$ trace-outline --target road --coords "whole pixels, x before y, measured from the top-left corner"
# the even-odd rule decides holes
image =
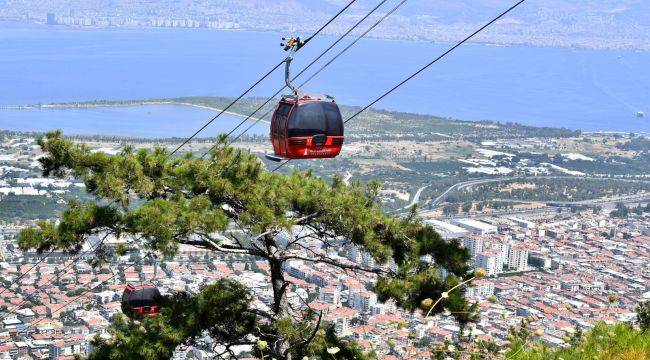
[[[453,185],[435,199],[429,203],[433,207],[438,205],[452,192],[459,190],[468,189],[476,185],[488,183],[495,183],[513,180],[519,180],[550,179],[574,179],[597,180],[610,180],[628,182],[633,182],[650,183],[648,180],[626,179],[613,179],[598,177],[583,177],[561,176],[529,177],[531,176],[520,176],[518,177],[509,177],[485,179],[477,179],[461,182]],[[588,200],[591,201],[599,201],[600,199],[595,200]]]
[[[441,202],[452,192],[463,189],[470,188],[476,185],[488,183],[502,182],[510,180],[519,179],[516,177],[509,177],[507,178],[480,179],[471,180],[458,183],[453,185],[435,199],[429,203],[433,207],[437,206]]]
[[[509,210],[495,211],[487,213],[463,214],[462,217],[467,218],[477,218],[489,216],[508,216],[513,215],[529,217],[540,217],[572,212],[567,208],[572,205],[579,205],[600,206],[604,208],[614,209],[616,203],[631,203],[646,202],[650,201],[650,194],[646,195],[638,195],[626,196],[614,199],[598,199],[585,201],[569,202],[552,202],[546,203],[548,206],[540,208],[536,208],[528,210]],[[440,220],[458,218],[458,215],[447,216],[435,217]],[[519,203],[526,203],[526,201],[515,201]]]
[[[419,201],[419,199],[422,193],[429,185],[421,187],[417,190],[413,197],[413,198],[409,204],[401,208],[395,209],[387,212],[387,214],[393,214],[402,213],[406,212],[406,210],[416,205]]]
[[[401,209],[408,209],[416,205],[419,201],[421,194],[428,186],[429,185],[421,187],[417,190],[412,200],[408,205]]]
[[[610,180],[628,182],[633,182],[650,183],[650,180],[628,179],[613,179],[598,177],[551,176],[539,177],[520,176],[516,177],[510,177],[479,179],[472,179],[454,184],[433,200],[426,204],[434,208],[444,201],[449,194],[455,191],[470,189],[474,186],[482,184],[503,182],[513,180],[554,179],[574,179],[597,180]],[[533,203],[545,203],[552,207],[578,205],[599,205],[613,208],[617,202],[629,203],[650,201],[650,195],[628,195],[613,199],[597,199],[572,202],[551,202],[537,201]],[[394,213],[402,213],[407,209],[417,203],[422,192],[427,186],[419,189],[414,198],[415,204],[413,201],[405,207],[394,211]],[[500,215],[523,214],[521,210],[511,211],[495,212],[490,214]],[[549,213],[557,211],[546,209],[534,209],[529,211]],[[527,203],[527,201],[515,200],[519,203]],[[498,200],[501,201],[510,201],[508,200]]]

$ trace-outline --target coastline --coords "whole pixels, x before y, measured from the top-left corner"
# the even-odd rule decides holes
[[[503,47],[532,47],[536,48],[608,51],[650,52],[650,46],[645,38],[631,38],[622,34],[615,38],[604,37],[595,34],[583,39],[577,40],[568,35],[564,37],[557,37],[552,40],[537,39],[532,41],[530,39],[513,36],[497,34],[490,38],[481,40],[472,40],[469,44]],[[84,25],[64,24],[48,25],[43,20],[34,19],[0,18],[0,26],[5,24],[31,27],[47,27],[55,29],[85,31],[197,31],[265,33],[276,34],[280,37],[286,35],[283,28],[267,27],[259,27],[241,24],[237,27],[188,27],[133,25]],[[461,32],[453,34],[446,32],[442,35],[438,34],[404,34],[399,31],[393,31],[380,35],[368,35],[367,40],[437,43],[442,44],[453,44],[467,34]],[[334,32],[326,35],[335,36],[341,35],[342,31]],[[306,26],[306,30],[311,28]]]
[[[185,100],[189,98],[170,99],[130,100],[96,100],[73,102],[34,104],[12,105],[0,105],[0,111],[5,110],[39,110],[43,109],[48,110],[85,109],[110,108],[118,108],[152,106],[164,106],[168,105],[177,106],[184,106],[211,111],[220,112],[237,117],[258,123],[270,125],[270,121],[247,115],[243,113],[230,110],[226,111],[221,107],[200,103],[195,103]],[[585,134],[627,134],[631,132],[644,136],[650,136],[650,131],[605,130],[607,129],[594,130],[574,129],[572,130],[579,130]],[[514,124],[521,126],[529,126],[535,128],[547,128],[561,129],[561,126],[537,126],[514,122]],[[476,126],[481,126],[480,121],[452,119],[448,118],[450,120],[471,123],[476,123]],[[410,113],[414,115],[440,117],[432,114]],[[373,109],[377,111],[392,111],[380,109]],[[440,136],[449,136],[439,133]]]
[[[66,103],[58,103],[40,104],[34,105],[30,104],[24,105],[0,105],[0,110],[22,110],[45,109],[58,109],[62,110],[69,109],[81,109],[104,108],[132,107],[143,106],[175,105],[180,106],[186,106],[224,113],[230,115],[239,117],[244,119],[248,118],[247,121],[253,121],[270,124],[269,121],[260,119],[256,117],[250,117],[247,115],[231,111],[224,111],[224,109],[207,105],[203,105],[186,102],[170,100],[138,100],[136,101],[120,101],[92,102]]]

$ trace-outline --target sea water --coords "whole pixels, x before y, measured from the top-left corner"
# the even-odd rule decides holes
[[[0,105],[14,105],[99,100],[149,99],[199,95],[237,96],[287,54],[279,48],[279,34],[249,31],[222,31],[203,29],[118,29],[88,29],[16,23],[0,23]],[[644,52],[467,44],[377,104],[376,108],[430,114],[467,120],[487,120],[587,130],[650,132],[650,119],[637,117],[637,111],[650,112],[650,53]],[[451,45],[427,42],[364,39],[307,85],[304,91],[332,94],[340,104],[364,105],[446,50]],[[157,136],[173,136],[193,133],[202,118],[206,121],[215,113],[201,109],[147,106],[142,108],[43,110],[0,110],[0,128],[35,130],[63,127],[68,131]],[[320,36],[297,54],[294,64],[294,74],[334,40],[332,36]],[[248,95],[269,96],[283,85],[282,71],[278,71]],[[345,40],[325,61],[351,39]],[[255,129],[264,133],[268,131],[262,126]],[[124,124],[141,124],[129,128]],[[224,120],[224,129],[231,123]]]

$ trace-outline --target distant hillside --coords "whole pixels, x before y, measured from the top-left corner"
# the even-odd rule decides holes
[[[489,121],[482,121],[478,122],[457,120],[429,115],[381,110],[371,108],[358,116],[355,121],[346,126],[346,132],[351,136],[350,140],[369,137],[377,139],[407,139],[420,140],[443,139],[463,139],[477,142],[481,140],[503,138],[522,138],[533,137],[562,138],[579,136],[582,132],[563,128],[537,127],[522,125],[514,123],[501,123]],[[75,108],[123,106],[168,103],[212,108],[216,110],[223,109],[234,100],[234,98],[205,96],[205,97],[194,96],[181,98],[111,101],[103,100],[71,103],[49,104],[42,106],[61,108]],[[251,114],[266,101],[266,98],[251,97],[240,100],[231,107],[231,111],[238,114]],[[263,120],[269,122],[275,102],[269,102],[253,117],[268,114]],[[355,107],[339,104],[343,117],[347,118],[358,111],[361,107]]]
[[[332,15],[348,2],[347,0],[198,0],[34,0],[30,1],[0,0],[0,19],[30,19],[44,22],[48,13],[52,13],[62,22],[85,26],[155,26],[237,28],[287,32],[299,30],[303,32],[320,26],[325,18]],[[528,0],[525,4],[479,37],[477,41],[504,44],[529,44],[541,46],[575,46],[593,48],[625,48],[650,50],[650,8],[646,0],[586,0],[576,1],[554,0]],[[384,24],[371,34],[377,37],[450,41],[459,39],[510,5],[514,0],[429,0],[425,1],[410,1]],[[341,33],[362,14],[375,5],[378,1],[360,0],[341,20],[334,23],[327,31],[333,33]],[[386,11],[395,2],[389,2],[382,11]]]

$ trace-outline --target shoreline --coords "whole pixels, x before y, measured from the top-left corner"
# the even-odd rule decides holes
[[[624,36],[614,39],[602,38],[595,35],[590,37],[588,42],[579,42],[573,41],[569,38],[563,38],[561,42],[553,41],[523,41],[515,37],[505,40],[495,38],[491,40],[473,40],[469,44],[503,47],[530,47],[537,48],[606,51],[650,52],[650,46],[642,40],[635,39],[635,44],[613,45],[628,38]],[[86,31],[93,31],[110,30],[119,31],[123,30],[130,31],[142,30],[147,31],[207,31],[272,33],[281,36],[285,35],[282,29],[276,28],[261,28],[242,26],[235,28],[215,28],[202,26],[198,27],[186,27],[131,25],[78,25],[64,24],[48,25],[44,22],[34,19],[27,20],[6,18],[0,20],[0,24],[14,24],[41,27],[51,27],[55,29]],[[389,35],[377,36],[368,36],[368,40],[419,42],[446,44],[453,44],[466,34],[460,33],[455,37],[440,37],[414,34],[406,37],[397,31]],[[326,35],[335,36],[342,35],[335,31]]]
[[[33,104],[19,105],[0,105],[0,110],[22,110],[45,109],[58,109],[62,110],[71,109],[115,108],[126,107],[148,106],[171,105],[193,107],[211,111],[222,112],[226,114],[239,117],[244,119],[248,118],[247,121],[253,121],[270,124],[269,121],[235,112],[231,111],[224,111],[224,109],[210,106],[170,100],[145,100],[132,102],[124,101],[120,101],[101,103],[91,102],[69,103],[56,103],[32,105]]]
[[[249,118],[245,121],[253,121],[270,125],[270,121],[232,111],[224,111],[224,109],[214,106],[199,104],[183,101],[179,101],[171,99],[159,100],[154,99],[150,100],[123,100],[105,101],[101,100],[74,102],[37,104],[9,105],[0,105],[0,111],[5,110],[41,110],[39,109],[54,110],[84,109],[129,107],[170,105],[191,107],[210,111],[221,112],[244,119]],[[627,134],[631,131],[619,130],[591,130],[573,129],[578,130],[585,134]],[[650,132],[642,131],[634,131],[637,135],[650,136]],[[450,121],[458,121],[472,123],[476,123],[481,121],[450,119]],[[530,126],[536,128],[542,128],[547,126],[542,127],[517,123],[522,126]],[[416,114],[436,117],[439,115],[425,114]],[[387,111],[389,110],[374,109],[380,111]],[[559,129],[562,127],[550,127]],[[445,136],[443,133],[438,135]]]

